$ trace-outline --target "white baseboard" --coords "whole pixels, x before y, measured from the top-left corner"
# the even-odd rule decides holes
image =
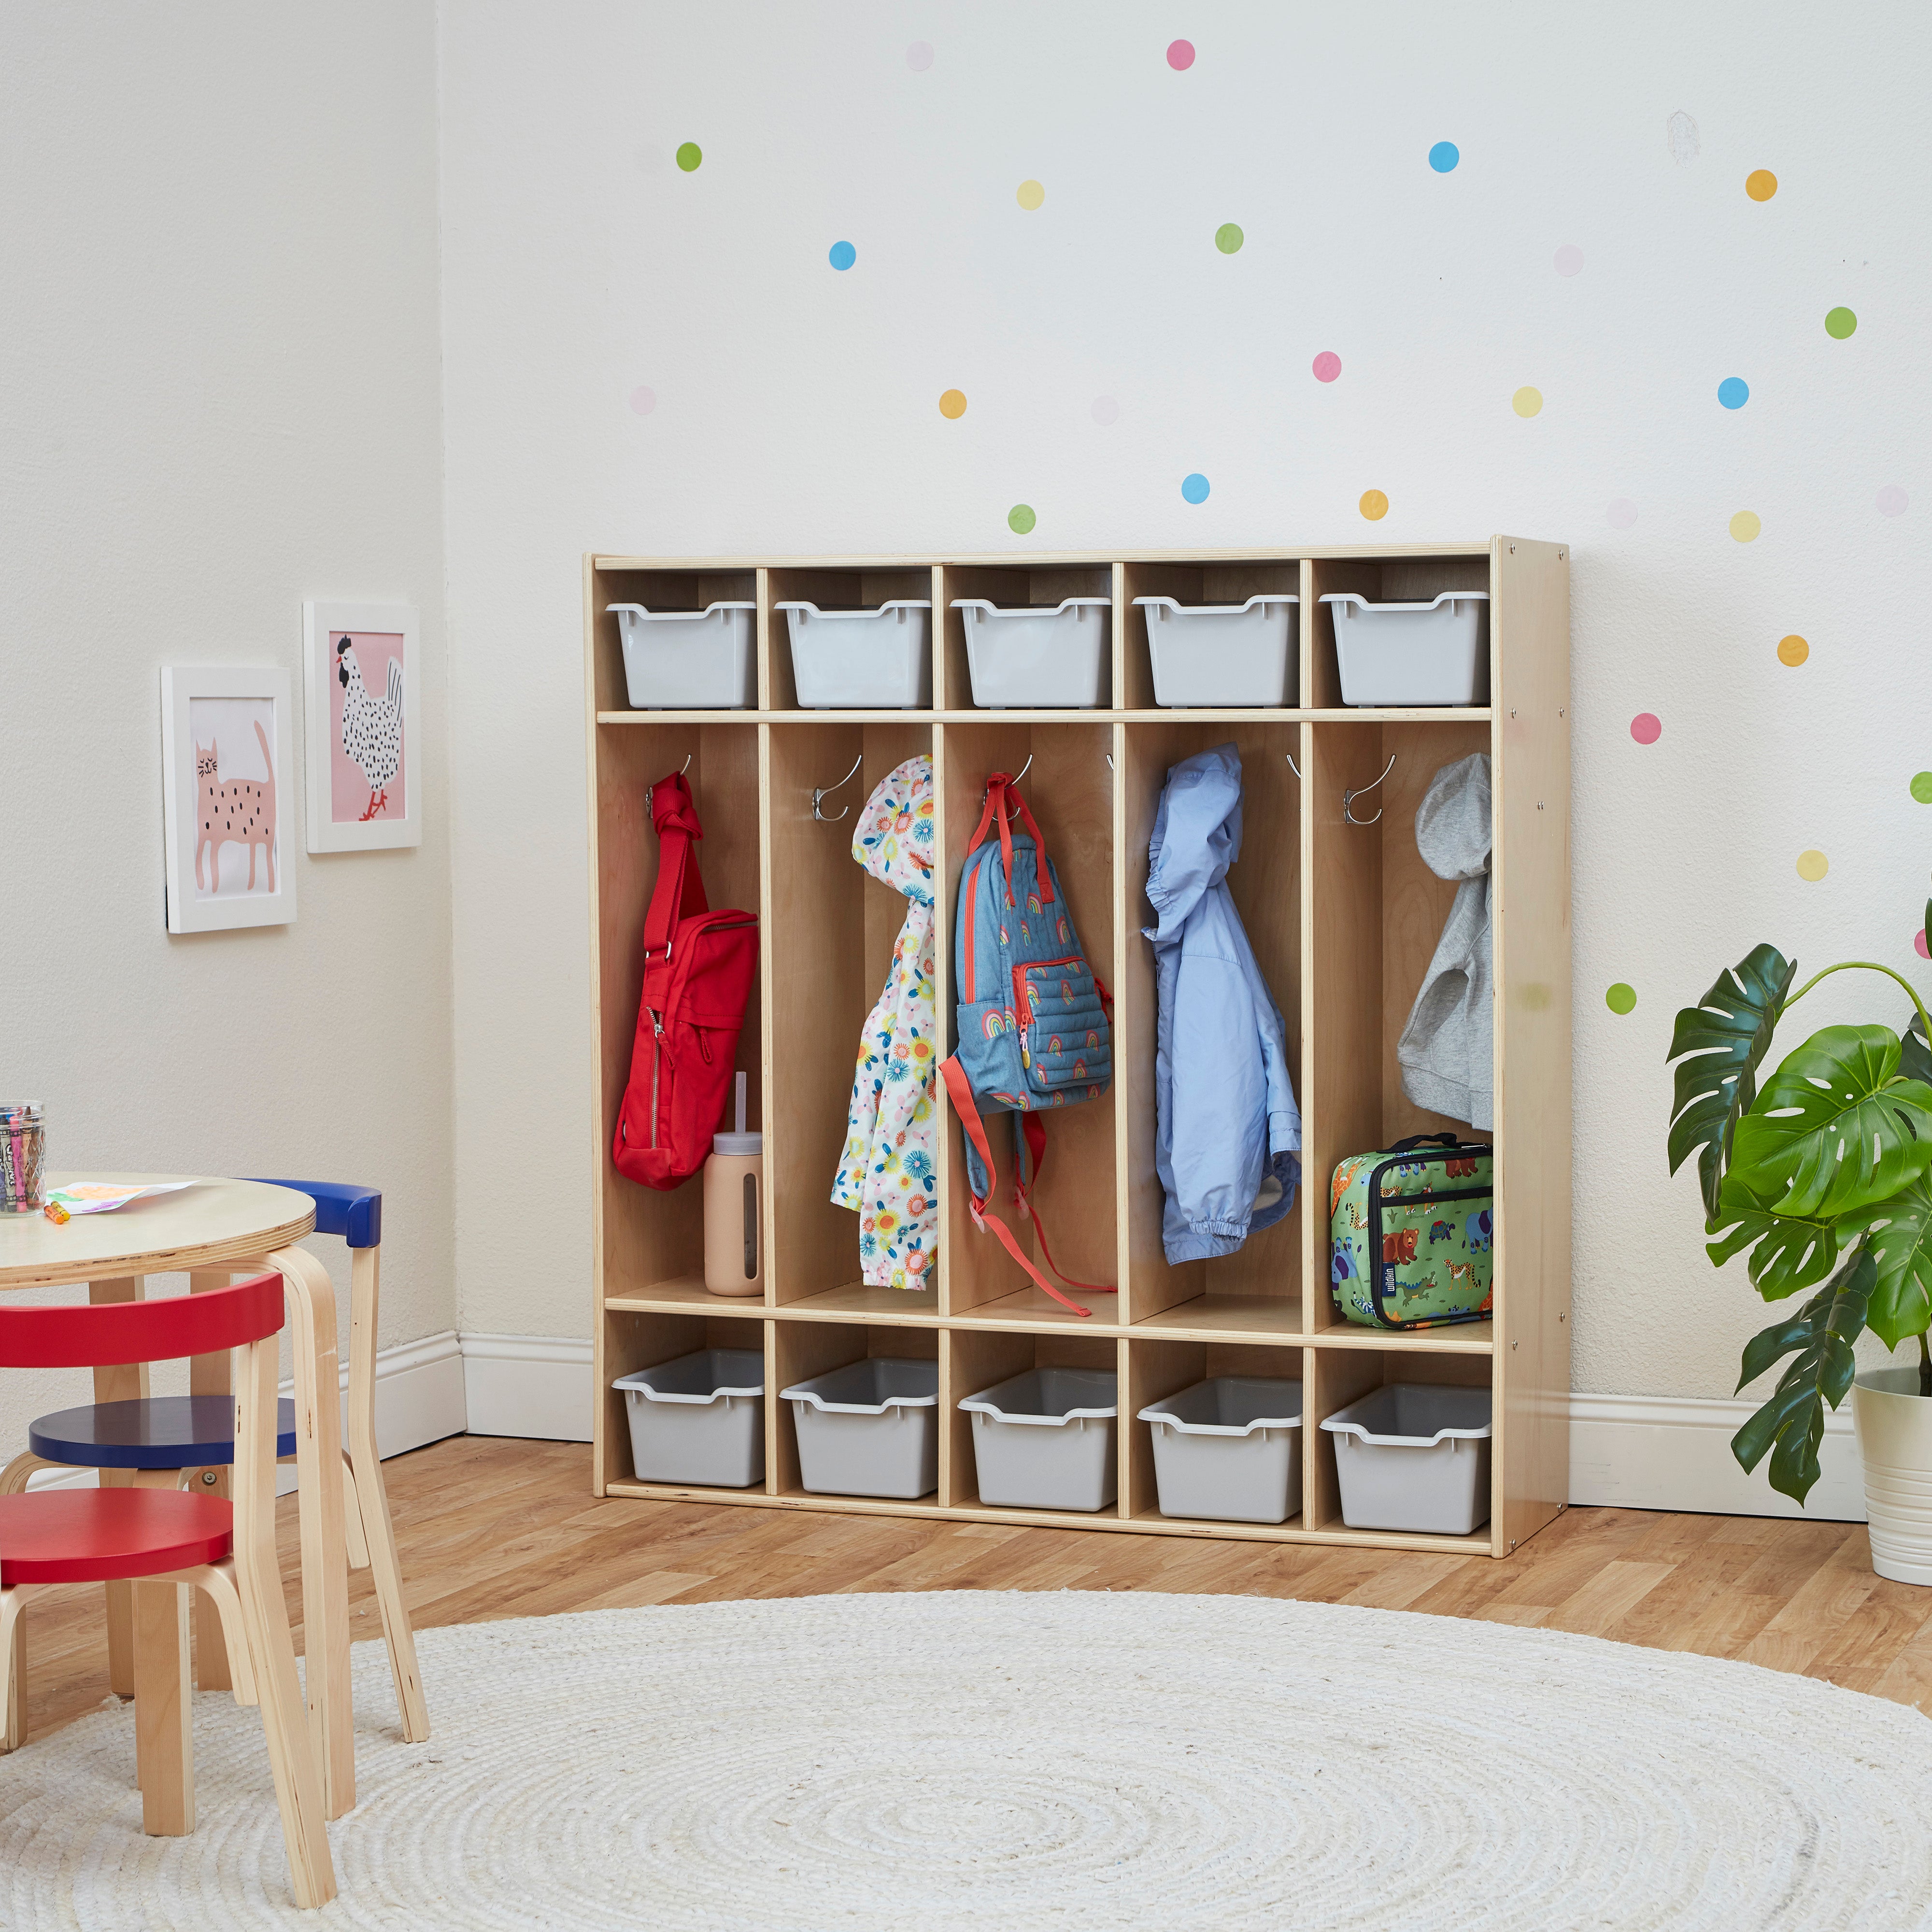
[[[593,1435],[592,1344],[588,1339],[536,1337],[464,1331],[460,1338],[470,1434],[588,1442]]]

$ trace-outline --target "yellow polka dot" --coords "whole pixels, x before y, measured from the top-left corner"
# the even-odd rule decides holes
[[[1516,390],[1512,398],[1512,408],[1519,416],[1527,418],[1534,417],[1540,412],[1544,404],[1544,398],[1540,391],[1532,386],[1524,386]]]
[[[1776,176],[1768,170],[1759,169],[1748,176],[1745,188],[1748,196],[1755,201],[1762,202],[1770,200],[1777,192],[1778,184]]]
[[[1730,533],[1735,540],[1741,543],[1753,542],[1760,534],[1762,528],[1761,519],[1754,512],[1741,511],[1732,516],[1729,524]]]
[[[1826,856],[1820,850],[1808,849],[1799,855],[1796,861],[1796,869],[1801,878],[1810,882],[1815,882],[1823,878],[1827,872],[1828,862]]]
[[[1389,500],[1383,491],[1372,488],[1361,496],[1358,506],[1362,516],[1368,520],[1378,520],[1384,517],[1389,507]]]
[[[939,407],[941,415],[949,419],[956,419],[964,414],[968,404],[964,393],[954,388],[944,392],[939,400]]]
[[[1042,205],[1045,197],[1045,190],[1042,184],[1036,180],[1030,179],[1022,182],[1018,188],[1016,199],[1020,207],[1028,211],[1036,210]]]
[[[1803,637],[1793,634],[1781,639],[1777,647],[1777,653],[1781,662],[1788,666],[1795,667],[1802,664],[1808,657],[1810,648],[1808,642]]]

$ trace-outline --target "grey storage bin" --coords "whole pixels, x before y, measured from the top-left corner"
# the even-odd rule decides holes
[[[983,1504],[1029,1508],[1094,1512],[1114,1502],[1117,1494],[1117,1378],[1113,1371],[1045,1366],[1029,1370],[960,1402],[959,1408],[971,1414],[979,1498]]]
[[[1320,1425],[1334,1436],[1343,1520],[1348,1527],[1453,1534],[1468,1534],[1489,1520],[1492,1398],[1488,1388],[1391,1383],[1336,1412]]]
[[[1160,1510],[1165,1516],[1273,1524],[1283,1522],[1300,1510],[1302,1384],[1292,1378],[1226,1376],[1203,1381],[1141,1409],[1138,1418],[1150,1424]]]
[[[700,611],[650,610],[640,604],[614,604],[606,608],[619,621],[628,703],[638,709],[742,709],[754,707],[757,701],[754,636],[755,604],[751,602],[717,602]]]
[[[808,1492],[916,1499],[935,1490],[938,1474],[937,1412],[938,1372],[936,1360],[868,1358],[783,1389],[780,1399],[792,1403],[802,1486]]]
[[[783,602],[773,607],[787,614],[797,701],[802,708],[907,709],[928,707],[932,701],[931,600],[896,599],[870,609],[822,610],[809,602]]]
[[[611,1387],[625,1394],[636,1478],[639,1481],[745,1488],[764,1480],[764,1352],[756,1349],[703,1350],[616,1379]]]
[[[1295,619],[1299,599],[1293,592],[1258,593],[1239,605],[1186,605],[1166,596],[1142,596],[1133,601],[1143,610],[1156,704],[1162,707],[1282,707],[1294,704],[1296,676]]]
[[[1111,600],[1102,596],[1067,598],[1056,606],[1002,608],[984,599],[955,599],[952,608],[960,613],[967,650],[974,704],[982,708],[1095,708],[1105,703],[1110,668]]]
[[[1445,592],[1429,602],[1375,603],[1354,593],[1330,593],[1321,599],[1331,610],[1342,704],[1352,706],[1480,706],[1489,702],[1488,595],[1480,592]]]

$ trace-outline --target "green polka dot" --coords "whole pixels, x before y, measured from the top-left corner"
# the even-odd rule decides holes
[[[1611,1011],[1618,1015],[1627,1015],[1633,1010],[1636,1003],[1636,996],[1634,988],[1624,982],[1615,982],[1608,988],[1606,993],[1606,1003]]]
[[[1843,340],[1852,336],[1857,326],[1857,319],[1854,312],[1847,308],[1838,307],[1829,311],[1826,319],[1825,325],[1828,334],[1835,339]]]
[[[1023,503],[1016,505],[1010,511],[1007,520],[1010,529],[1016,533],[1024,536],[1030,533],[1035,527],[1036,520],[1034,510],[1030,506]]]
[[[702,159],[702,151],[696,142],[687,142],[680,145],[676,152],[675,159],[678,167],[686,172],[694,172],[700,166]]]
[[[1216,232],[1214,240],[1216,248],[1225,254],[1232,254],[1239,250],[1244,244],[1244,237],[1243,231],[1238,225],[1228,222],[1222,225]]]
[[[1914,800],[1922,804],[1932,804],[1932,771],[1922,771],[1913,776],[1910,782],[1910,790]]]

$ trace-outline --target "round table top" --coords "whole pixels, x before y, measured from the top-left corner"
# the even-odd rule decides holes
[[[91,1170],[53,1172],[44,1178],[48,1190],[87,1180],[137,1185],[190,1180],[194,1184],[170,1193],[138,1200],[113,1211],[76,1216],[58,1225],[42,1214],[0,1216],[0,1290],[247,1264],[300,1239],[314,1230],[314,1204],[310,1197],[296,1190],[248,1180]]]

